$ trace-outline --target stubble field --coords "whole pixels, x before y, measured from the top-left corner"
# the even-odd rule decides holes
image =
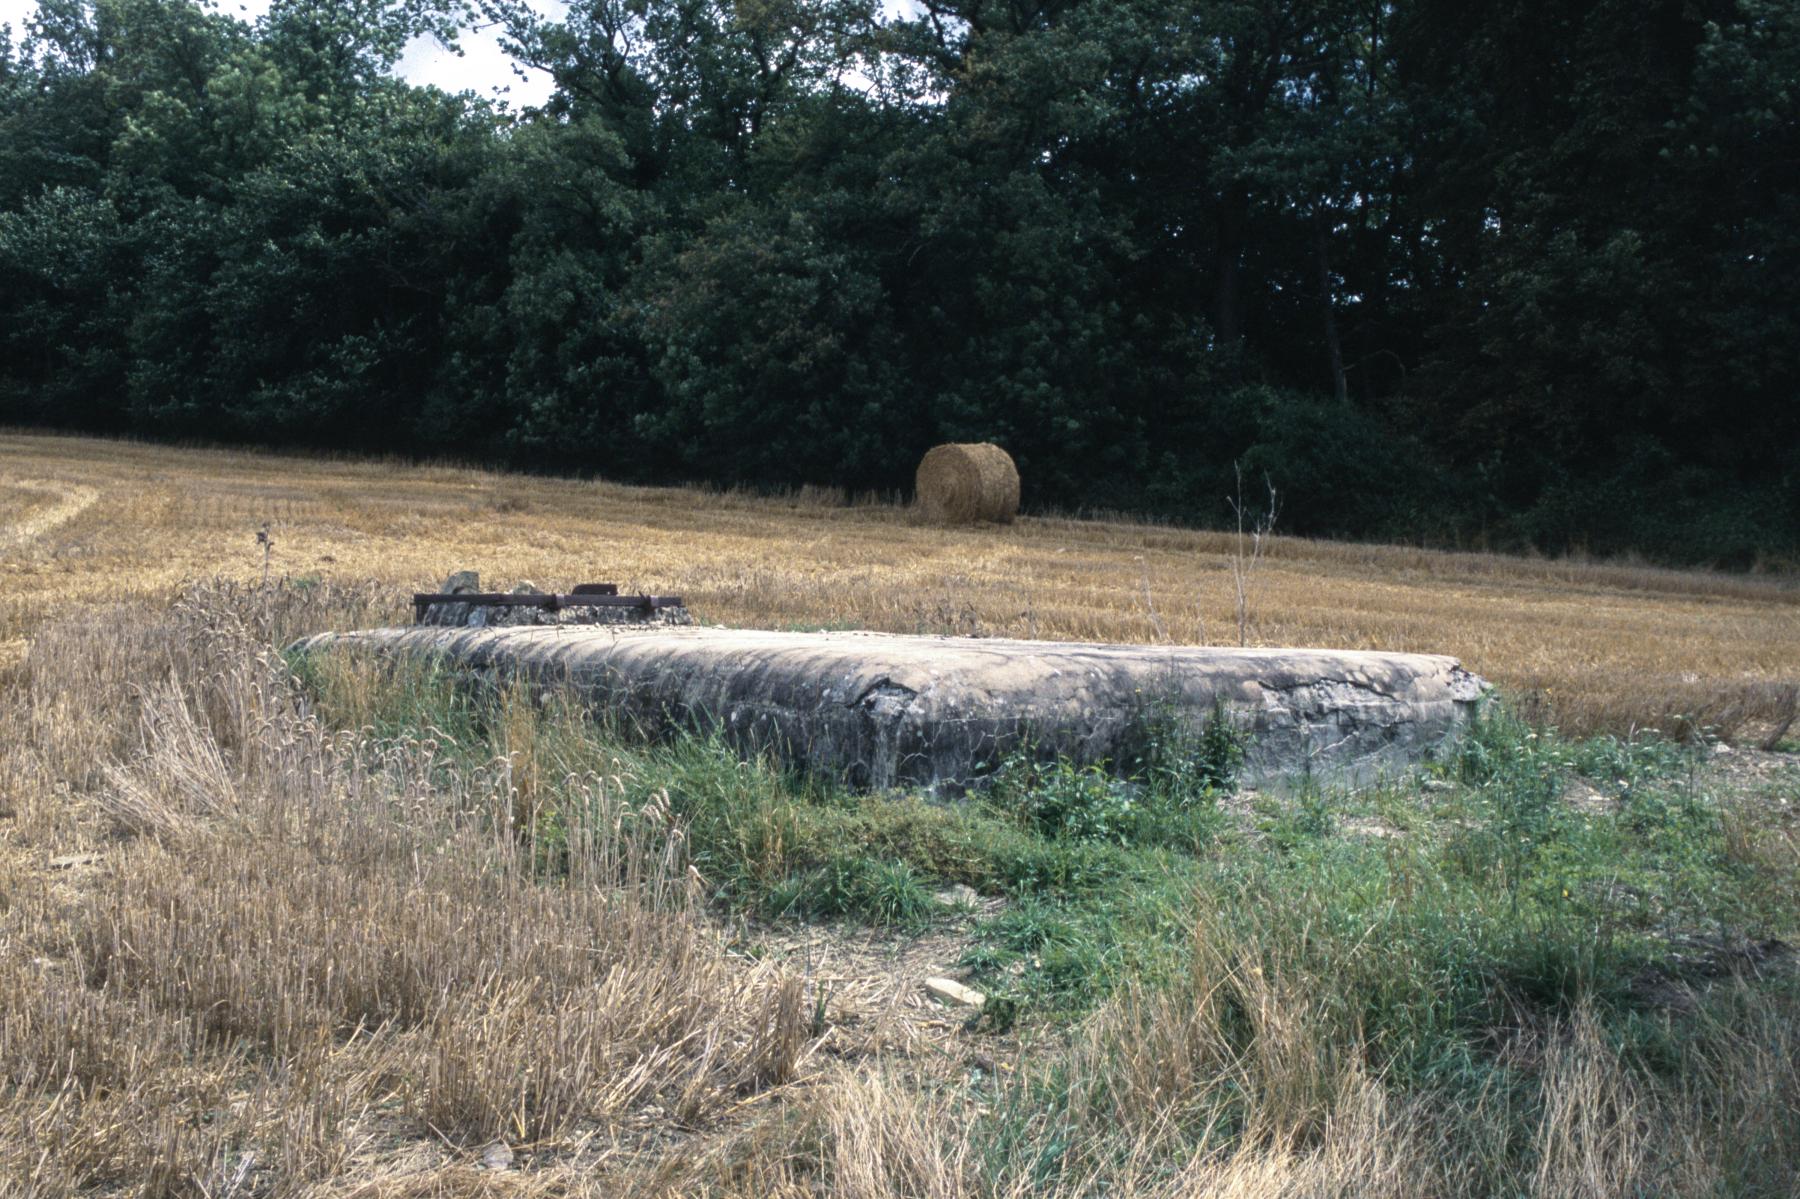
[[[1184,750],[1132,785],[1074,769],[1008,770],[987,796],[949,807],[906,795],[853,796],[694,740],[638,745],[572,711],[464,689],[410,666],[286,660],[280,648],[306,632],[406,619],[408,594],[471,567],[493,588],[600,581],[685,597],[702,620],[736,625],[1236,644],[1230,536],[1122,523],[1031,518],[1005,529],[936,530],[895,507],[817,494],[770,498],[12,434],[0,436],[0,1196],[650,1195],[1571,1196],[1794,1194],[1800,1149],[1800,778],[1791,725],[1800,670],[1800,585],[1793,580],[1277,539],[1251,581],[1249,641],[1453,653],[1508,694],[1453,757],[1369,792],[1256,796]],[[951,975],[990,997],[979,1015],[930,1001],[920,982]]]
[[[396,615],[407,592],[434,587],[453,568],[473,568],[502,589],[526,578],[553,590],[589,580],[685,596],[703,621],[750,627],[825,626],[1078,640],[1236,644],[1238,637],[1229,535],[1131,524],[1028,518],[1006,529],[948,530],[925,526],[890,504],[848,506],[828,491],[783,499],[512,476],[477,470],[164,449],[124,443],[14,435],[0,438],[0,662],[17,657],[23,638],[46,617],[79,604],[165,596],[186,579],[260,579],[265,563],[255,535],[266,522],[275,545],[267,567],[274,577],[370,581],[392,589]],[[1761,734],[1793,712],[1800,671],[1800,578],[1727,575],[1277,538],[1251,583],[1251,643],[1446,653],[1535,706],[1534,710],[1570,733],[1683,725]]]

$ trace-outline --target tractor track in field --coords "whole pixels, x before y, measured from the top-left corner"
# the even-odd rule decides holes
[[[0,552],[15,550],[43,536],[78,516],[98,501],[100,492],[96,488],[79,484],[62,484],[45,480],[17,480],[11,485],[23,490],[53,494],[59,497],[51,506],[22,520],[0,526]]]

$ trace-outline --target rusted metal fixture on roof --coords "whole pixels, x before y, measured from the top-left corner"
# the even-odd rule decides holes
[[[439,591],[413,594],[414,625],[461,628],[550,624],[683,626],[693,623],[681,596],[660,595],[620,595],[618,584],[603,582],[582,583],[565,594],[547,592],[524,580],[508,592],[483,591],[477,571],[461,569],[450,574]]]
[[[641,595],[619,595],[616,583],[581,584],[567,594],[537,593],[491,593],[467,592],[414,593],[413,598],[415,622],[422,623],[429,608],[439,604],[460,604],[489,607],[529,607],[552,612],[573,608],[639,608],[647,612],[659,609],[685,607],[681,596]]]

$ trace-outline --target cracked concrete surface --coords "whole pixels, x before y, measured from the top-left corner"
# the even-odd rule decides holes
[[[853,633],[792,633],[712,628],[539,627],[474,629],[416,627],[321,635],[298,644],[308,652],[335,646],[438,657],[480,674],[578,691],[592,704],[654,730],[675,722],[718,732],[744,750],[772,749],[785,759],[865,789],[919,784],[955,794],[1021,747],[1082,762],[1131,760],[1156,720],[1180,721],[1197,730],[1220,709],[1250,737],[1242,777],[1253,786],[1277,786],[1307,775],[1360,785],[1424,758],[1461,729],[1487,686],[1448,656],[1347,651],[1109,645]]]

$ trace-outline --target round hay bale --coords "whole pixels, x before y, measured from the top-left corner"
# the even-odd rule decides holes
[[[1020,493],[1019,475],[1010,454],[992,443],[955,443],[936,446],[926,453],[916,472],[916,496],[921,511],[929,520],[949,524],[969,524],[985,522],[1011,523],[1017,513]]]

